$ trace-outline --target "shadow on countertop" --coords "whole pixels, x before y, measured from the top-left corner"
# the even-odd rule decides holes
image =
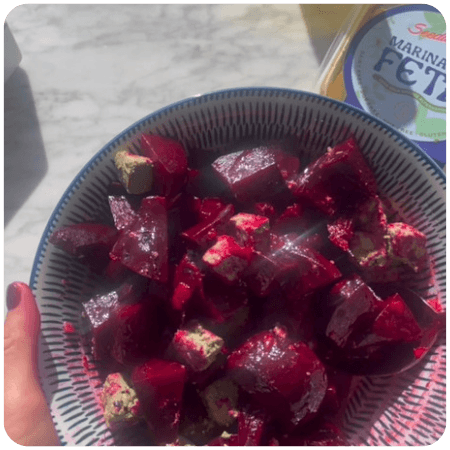
[[[11,76],[4,85],[4,224],[5,228],[46,174],[48,167],[47,160],[28,76],[20,66]]]

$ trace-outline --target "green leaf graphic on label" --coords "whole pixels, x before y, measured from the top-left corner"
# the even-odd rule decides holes
[[[426,29],[426,31],[438,34],[444,34],[446,31],[446,26],[445,19],[439,14],[431,12],[424,12],[424,16],[427,22],[429,23],[430,27]]]

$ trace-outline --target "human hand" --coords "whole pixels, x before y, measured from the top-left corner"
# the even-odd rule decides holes
[[[57,436],[46,400],[39,381],[38,370],[38,341],[40,330],[40,316],[33,293],[27,285],[18,281],[8,286],[7,295],[7,301],[8,313],[4,325],[4,426],[9,437],[16,443],[27,446],[48,446],[61,445]]]

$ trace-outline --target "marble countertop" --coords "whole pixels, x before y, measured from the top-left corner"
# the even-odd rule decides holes
[[[71,181],[90,158],[116,135],[136,121],[161,107],[193,95],[231,87],[272,86],[314,91],[314,84],[319,72],[320,59],[329,43],[322,37],[314,42],[301,8],[297,5],[148,5],[20,5],[10,12],[6,19],[22,54],[20,66],[5,83],[5,133],[4,156],[5,185],[4,276],[5,286],[14,281],[29,281],[36,250],[47,222],[58,201]]]

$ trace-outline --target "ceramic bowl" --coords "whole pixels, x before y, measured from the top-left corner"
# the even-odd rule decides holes
[[[381,121],[345,104],[310,93],[276,88],[242,88],[209,93],[181,101],[154,112],[126,129],[93,156],[69,186],[51,216],[39,246],[31,277],[31,285],[37,297],[42,317],[42,335],[40,362],[42,381],[61,442],[68,445],[114,445],[115,441],[105,423],[97,398],[101,385],[95,365],[80,344],[80,335],[64,330],[65,324],[79,325],[83,295],[99,282],[83,266],[48,243],[49,236],[57,227],[84,221],[103,221],[108,213],[107,186],[117,177],[112,156],[118,149],[136,147],[141,134],[148,132],[169,136],[181,141],[196,165],[232,150],[241,144],[297,136],[300,142],[299,157],[305,163],[319,156],[326,148],[342,141],[351,134],[355,136],[378,181],[380,191],[393,200],[398,212],[406,221],[425,233],[428,239],[428,250],[434,262],[436,282],[435,292],[431,292],[417,279],[415,287],[425,297],[437,294],[445,308],[445,278],[446,268],[445,235],[446,230],[445,175],[429,157],[400,133]],[[438,440],[444,432],[446,422],[445,339],[440,338],[425,359],[417,366],[399,375],[390,377],[360,377],[343,415],[343,431],[352,445],[429,445]]]

